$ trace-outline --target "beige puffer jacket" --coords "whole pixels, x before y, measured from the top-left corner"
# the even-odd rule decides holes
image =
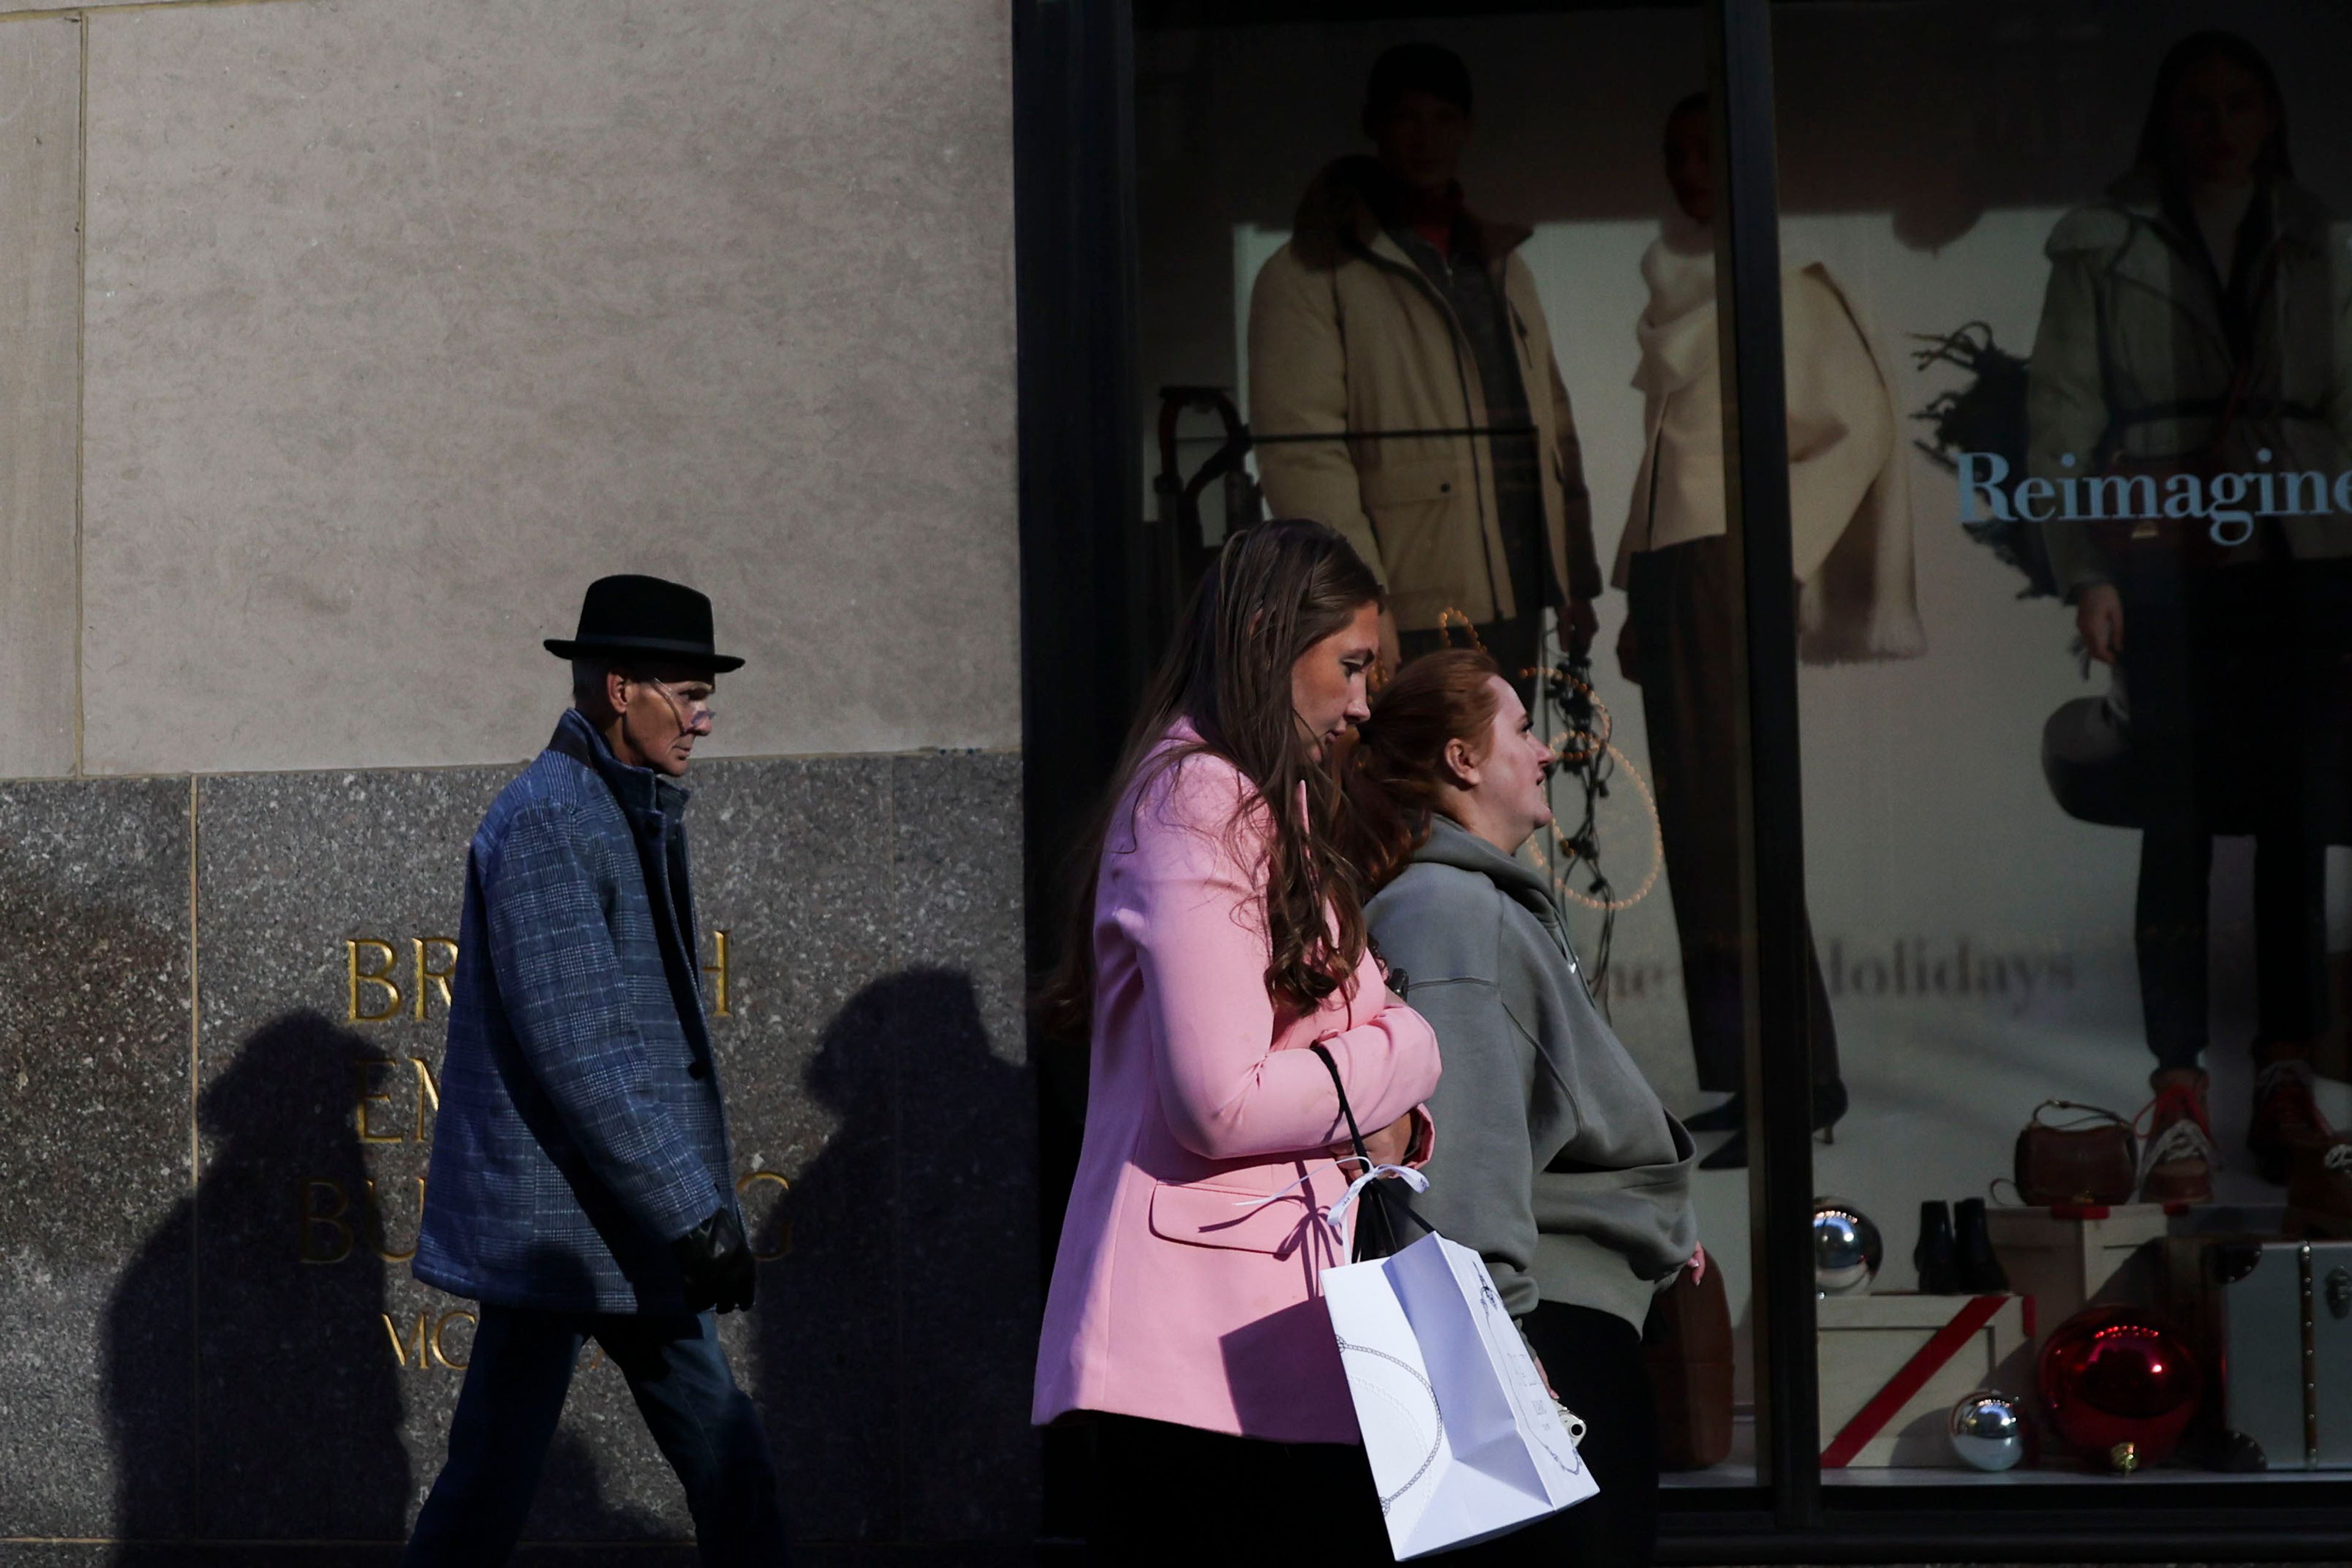
[[[1490,441],[1467,432],[1486,429],[1488,416],[1474,356],[1452,311],[1374,216],[1361,192],[1371,161],[1349,158],[1319,174],[1302,201],[1292,239],[1264,266],[1254,286],[1248,336],[1250,425],[1255,437],[1329,437],[1258,446],[1259,472],[1272,516],[1316,518],[1342,532],[1387,584],[1398,626],[1405,631],[1433,629],[1449,608],[1479,624],[1518,616],[1496,514]],[[1590,601],[1601,590],[1577,434],[1530,270],[1516,252],[1530,230],[1483,223],[1484,247],[1511,314],[1522,379],[1541,452],[1543,508],[1555,574],[1572,598]]]

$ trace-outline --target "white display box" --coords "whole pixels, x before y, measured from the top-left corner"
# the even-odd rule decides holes
[[[2189,1228],[2189,1211],[2179,1205],[2125,1205],[2109,1206],[1990,1207],[1986,1211],[1989,1235],[2013,1293],[2033,1299],[2027,1335],[2036,1342],[2087,1305],[2116,1303],[2152,1307],[2156,1302],[2158,1261],[2148,1244]]]
[[[1886,1294],[1825,1298],[1817,1301],[1819,1405],[1825,1468],[1947,1468],[1958,1466],[1946,1435],[1949,1412],[1963,1395],[1980,1388],[1997,1388],[2023,1399],[2030,1397],[2031,1352],[2023,1298]]]

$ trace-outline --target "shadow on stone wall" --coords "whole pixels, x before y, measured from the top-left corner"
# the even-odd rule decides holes
[[[401,1438],[402,1398],[385,1323],[385,1264],[368,1214],[366,1173],[351,1110],[359,1063],[375,1053],[361,1037],[306,1011],[277,1020],[247,1040],[200,1097],[197,1114],[208,1145],[201,1182],[131,1261],[108,1309],[103,1377],[110,1437],[118,1457],[117,1531],[135,1542],[177,1534],[184,1475],[196,1475],[194,1531],[199,1537],[398,1539],[410,1494],[410,1465]],[[184,1407],[194,1386],[198,1453],[156,1454],[147,1446],[171,1409]],[[132,1544],[119,1550],[116,1563],[154,1564],[177,1559],[176,1547]],[[178,1387],[131,1371],[154,1366],[164,1345],[185,1381]]]
[[[381,1229],[352,1109],[362,1064],[382,1059],[378,1046],[312,1012],[281,1017],[249,1038],[201,1094],[197,1115],[206,1141],[203,1179],[131,1258],[107,1309],[102,1377],[110,1439],[117,1455],[114,1563],[156,1568],[218,1560],[205,1539],[397,1542],[404,1540],[412,1501],[431,1475],[413,1473],[409,1444],[436,1435],[409,1431],[402,1380],[429,1374],[406,1363],[442,1350],[460,1360],[460,1341],[417,1342],[414,1313],[393,1314],[389,1276],[407,1268]],[[658,1521],[605,1495],[597,1456],[581,1434],[560,1431],[549,1454],[540,1494],[559,1506],[551,1536],[593,1541],[648,1539],[664,1533]],[[183,1432],[193,1395],[197,1441],[157,1451],[157,1432]]]
[[[1009,1310],[1035,1271],[1025,1148],[1034,1135],[1027,1073],[994,1055],[971,979],[957,970],[916,970],[877,980],[856,994],[826,1028],[802,1083],[835,1122],[823,1150],[760,1224],[757,1249],[769,1254],[742,1373],[769,1423],[796,1537],[831,1542],[1020,1540],[1028,1534],[1035,1461],[1025,1422],[1034,1313]],[[201,1184],[138,1248],[106,1309],[102,1377],[109,1437],[118,1459],[113,1563],[148,1568],[210,1560],[200,1542],[280,1540],[391,1543],[403,1540],[412,1501],[432,1477],[411,1464],[421,1432],[404,1432],[411,1383],[387,1324],[402,1260],[378,1231],[352,1103],[362,1064],[381,1058],[375,1044],[309,1011],[273,1021],[208,1071],[197,1110],[205,1142]],[[606,1489],[593,1444],[567,1430],[551,1451],[532,1536],[619,1542],[664,1534],[659,1523]],[[193,1394],[196,1438],[158,1452],[152,1434],[185,1430]]]
[[[1034,1461],[1025,1417],[1036,1328],[1030,1313],[1003,1310],[1035,1268],[1034,1234],[1026,1227],[1032,1089],[1024,1070],[994,1056],[971,976],[958,971],[925,969],[892,974],[858,990],[827,1027],[803,1079],[808,1093],[839,1121],[821,1153],[793,1183],[791,1197],[760,1226],[758,1251],[786,1254],[764,1269],[751,1367],[799,1537],[829,1540],[983,1540],[1029,1532]]]

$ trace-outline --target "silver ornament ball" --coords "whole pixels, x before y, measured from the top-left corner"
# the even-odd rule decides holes
[[[2006,1471],[2020,1464],[2026,1452],[2026,1427],[2021,1402],[1999,1391],[1985,1389],[1968,1394],[1955,1405],[1948,1419],[1948,1429],[1954,1454],[1968,1466],[1986,1473]]]
[[[1866,1292],[1884,1261],[1884,1242],[1877,1226],[1853,1205],[1836,1198],[1818,1198],[1812,1221],[1817,1290],[1825,1297]]]

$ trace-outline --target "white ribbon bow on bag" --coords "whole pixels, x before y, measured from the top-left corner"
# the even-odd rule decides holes
[[[1335,1233],[1344,1238],[1346,1235],[1345,1219],[1348,1211],[1369,1184],[1388,1175],[1401,1179],[1415,1193],[1425,1193],[1429,1186],[1429,1179],[1420,1170],[1391,1164],[1377,1164],[1351,1183],[1345,1194],[1327,1211],[1324,1217]]]
[[[1346,1214],[1370,1183],[1390,1175],[1400,1179],[1416,1193],[1426,1193],[1430,1180],[1418,1169],[1392,1164],[1376,1164],[1351,1183],[1344,1194],[1325,1211],[1321,1216],[1336,1234],[1344,1238]],[[1237,1200],[1234,1207],[1259,1208],[1287,1194],[1312,1180],[1319,1168],[1262,1197]],[[1360,1157],[1349,1154],[1330,1163],[1330,1169],[1345,1163],[1362,1163]]]

